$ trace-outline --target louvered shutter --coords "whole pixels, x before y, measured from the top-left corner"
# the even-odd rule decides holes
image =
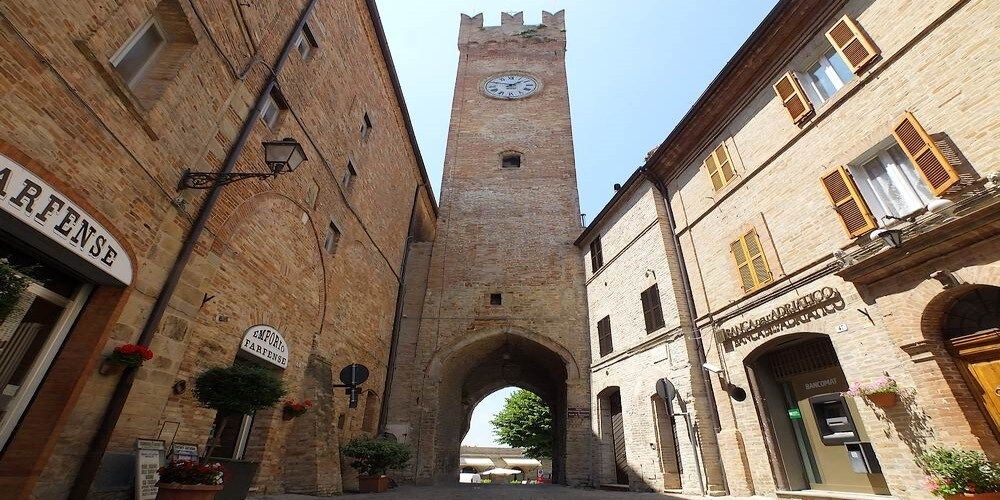
[[[811,112],[812,108],[811,104],[802,90],[794,73],[788,72],[773,86],[776,93],[788,112],[792,120],[797,123],[803,119]]]
[[[843,166],[839,166],[821,177],[821,181],[835,210],[840,218],[848,234],[852,237],[856,237],[878,227],[866,203],[860,195],[850,175]]]
[[[772,277],[757,234],[755,230],[751,229],[743,238],[747,252],[747,257],[750,262],[750,266],[753,271],[756,286],[771,282]]]
[[[732,162],[728,154],[728,149],[723,141],[714,152],[719,166],[719,170],[725,183],[728,183],[734,176],[734,170]]]
[[[753,272],[750,267],[750,263],[748,260],[742,239],[741,238],[731,243],[731,251],[734,257],[741,283],[742,288],[745,292],[751,290],[755,287]]]
[[[945,192],[959,180],[959,175],[920,124],[910,112],[906,112],[893,129],[893,135],[896,140],[935,196]]]
[[[722,178],[722,174],[714,157],[714,151],[705,160],[705,165],[710,177],[715,190],[719,190],[725,183]]]
[[[878,50],[858,27],[850,17],[845,15],[826,34],[828,39],[841,56],[850,69],[855,73],[859,73],[861,69],[878,55]]]

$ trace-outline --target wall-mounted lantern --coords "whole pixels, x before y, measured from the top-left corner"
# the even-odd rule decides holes
[[[292,172],[307,159],[300,144],[292,138],[287,138],[277,141],[267,141],[263,142],[265,161],[270,171],[266,173],[248,173],[232,172],[228,173],[212,172],[193,172],[187,169],[179,182],[179,189],[207,189],[217,185],[221,186],[245,179],[252,178],[263,178],[276,177],[280,174]]]

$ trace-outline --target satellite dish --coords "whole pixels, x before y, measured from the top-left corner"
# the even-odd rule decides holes
[[[343,368],[340,373],[340,379],[343,384],[353,386],[359,385],[365,382],[369,376],[369,369],[363,365],[355,363]]]

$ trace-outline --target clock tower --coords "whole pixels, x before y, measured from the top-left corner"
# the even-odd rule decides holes
[[[486,396],[502,387],[515,386],[532,391],[549,405],[553,418],[553,479],[575,485],[590,484],[590,354],[583,264],[574,244],[581,227],[565,64],[566,36],[563,11],[543,14],[541,25],[524,25],[522,14],[502,14],[501,26],[483,26],[483,16],[462,16],[459,39],[459,58],[436,234],[432,243],[415,245],[408,263],[406,302],[391,392],[386,430],[416,448],[411,472],[416,482],[453,481],[459,468],[459,445],[468,430],[472,409]]]

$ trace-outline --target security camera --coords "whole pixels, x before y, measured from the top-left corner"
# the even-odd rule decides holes
[[[705,362],[702,367],[706,370],[716,374],[720,374],[723,372],[722,368],[717,365],[710,363]]]

